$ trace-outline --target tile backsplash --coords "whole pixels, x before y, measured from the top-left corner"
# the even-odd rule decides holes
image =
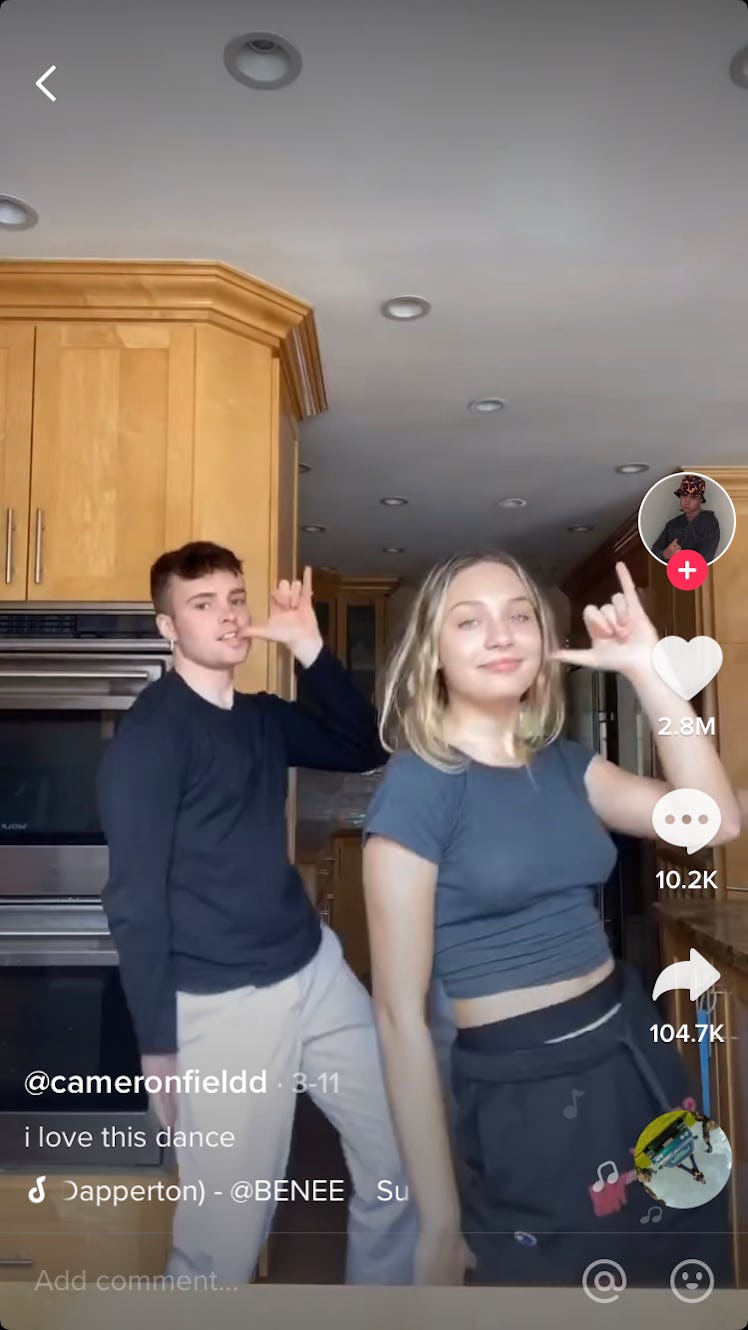
[[[335,829],[356,828],[362,825],[370,800],[385,770],[381,768],[372,772],[361,774],[299,770],[297,778],[297,857],[318,852]]]

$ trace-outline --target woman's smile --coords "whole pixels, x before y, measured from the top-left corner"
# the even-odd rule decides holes
[[[510,673],[516,671],[523,663],[520,659],[514,658],[502,658],[487,662],[479,667],[482,669],[496,673]]]

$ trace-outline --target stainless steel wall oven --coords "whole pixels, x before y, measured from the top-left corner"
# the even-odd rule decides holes
[[[156,630],[153,615],[141,606],[22,606],[0,610],[0,1167],[149,1164],[161,1162],[145,1093],[86,1094],[28,1093],[26,1077],[37,1070],[53,1076],[134,1076],[140,1071],[138,1051],[100,899],[107,876],[107,852],[96,809],[96,776],[101,758],[120,721],[140,692],[169,668],[171,654]],[[96,1144],[72,1149],[53,1144],[59,1131],[90,1130]],[[146,1131],[148,1146],[127,1145],[137,1131]],[[110,1146],[103,1145],[102,1128],[108,1127]]]

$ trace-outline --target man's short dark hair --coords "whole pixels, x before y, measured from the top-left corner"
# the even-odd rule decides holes
[[[153,563],[150,573],[151,596],[156,613],[169,613],[168,589],[171,578],[175,577],[188,581],[196,579],[216,571],[223,571],[243,575],[243,566],[237,556],[229,549],[208,541],[192,541],[176,550],[165,552]]]

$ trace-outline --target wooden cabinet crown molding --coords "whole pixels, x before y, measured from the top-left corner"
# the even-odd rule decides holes
[[[148,321],[208,323],[272,347],[279,355],[298,419],[309,418],[326,410],[327,402],[313,309],[291,295],[222,263],[200,262],[77,260],[4,261],[0,261],[0,320],[144,322]]]
[[[360,595],[364,596],[379,595],[389,596],[401,585],[402,579],[396,577],[380,576],[358,577],[344,575],[321,568],[316,570],[315,583],[323,586],[329,593],[343,595]]]

